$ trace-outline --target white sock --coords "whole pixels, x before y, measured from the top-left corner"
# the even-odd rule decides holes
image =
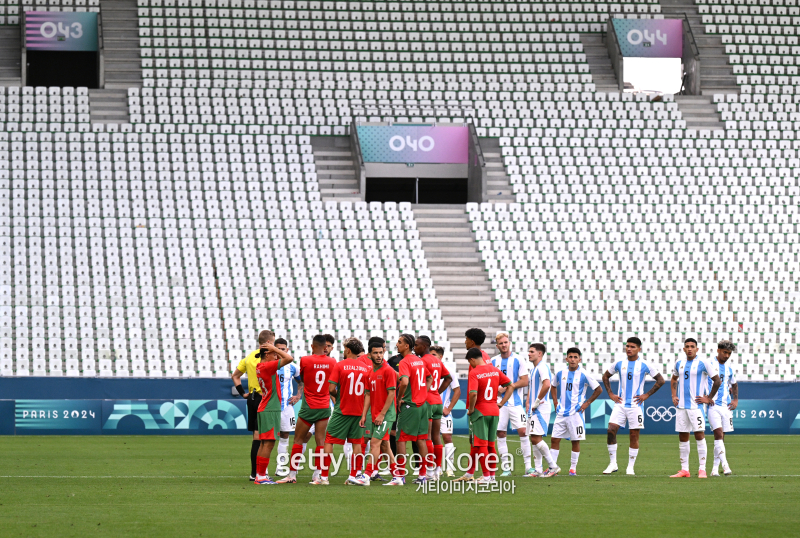
[[[637,449],[629,448],[629,459],[628,466],[629,470],[634,468],[639,449]]]
[[[345,458],[347,462],[347,469],[350,470],[350,459],[353,451],[352,447],[352,443],[348,442],[345,442],[343,446],[343,452],[345,456]]]
[[[705,438],[701,440],[696,440],[699,462],[699,470],[705,471],[706,467],[707,453],[707,444]]]
[[[282,454],[286,454],[288,452],[289,440],[288,438],[280,438],[278,445],[278,455]]]
[[[496,448],[498,459],[498,464],[502,465],[504,461],[509,459],[508,452],[507,437],[496,437]]]
[[[608,450],[610,459],[610,464],[616,465],[616,457],[618,445],[616,443],[612,445],[607,445]]]
[[[579,458],[580,454],[581,453],[572,451],[571,454],[571,460],[570,458],[571,464],[570,469],[572,470],[576,470],[577,465]]]
[[[543,472],[542,463],[543,456],[539,450],[538,446],[531,443],[532,447],[531,447],[533,458],[534,465],[534,469],[538,472]]]
[[[717,470],[720,463],[722,463],[723,467],[728,467],[727,461],[724,440],[714,440],[714,463],[713,470]]]
[[[446,443],[444,451],[444,465],[446,469],[455,471],[454,458],[455,452],[455,448],[453,443]]]
[[[690,442],[679,442],[679,449],[680,457],[681,469],[685,471],[689,471]]]
[[[552,451],[547,445],[544,441],[540,441],[536,446],[541,454],[551,467],[557,467],[557,462],[558,450]]]
[[[526,436],[521,436],[520,439],[522,453],[524,464],[525,471],[531,467],[531,446],[529,438]]]

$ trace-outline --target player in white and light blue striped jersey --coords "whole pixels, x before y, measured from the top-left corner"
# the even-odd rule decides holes
[[[720,384],[717,361],[698,357],[697,341],[691,337],[684,342],[685,357],[679,358],[674,366],[671,381],[672,399],[676,409],[676,430],[679,434],[681,471],[671,477],[690,477],[689,466],[690,445],[689,440],[690,433],[694,432],[698,450],[699,464],[698,478],[706,478],[706,467],[707,447],[704,434],[705,420],[702,404],[712,404]],[[710,391],[707,385],[710,378],[712,385]]]
[[[277,375],[281,388],[281,416],[280,439],[278,443],[278,453],[279,463],[282,454],[288,454],[289,440],[289,436],[294,432],[296,421],[294,409],[294,404],[299,400],[302,393],[302,380],[299,376],[299,369],[296,364],[290,363],[277,371]],[[283,337],[275,340],[275,346],[282,351],[288,352],[288,343]],[[288,474],[288,467],[279,464],[280,468],[277,473],[280,477]],[[298,391],[297,395],[293,395],[293,380],[296,380],[298,384]]]
[[[518,432],[524,464],[527,471],[531,466],[531,447],[526,432],[527,416],[524,404],[524,389],[528,384],[528,370],[529,366],[526,360],[511,350],[511,344],[509,334],[500,331],[496,336],[496,346],[500,354],[491,359],[491,364],[498,369],[511,380],[511,386],[498,393],[498,405],[502,399],[505,390],[513,390],[513,394],[505,405],[500,408],[497,429],[497,452],[501,463],[505,468],[501,476],[509,476],[511,473],[505,462],[509,459],[506,435],[509,423]]]
[[[626,474],[635,475],[634,466],[638,454],[640,429],[644,429],[642,403],[662,387],[665,381],[656,366],[643,360],[641,356],[641,340],[635,336],[627,340],[625,348],[626,358],[612,363],[603,376],[603,382],[610,398],[615,402],[608,425],[607,440],[610,462],[603,474],[610,474],[618,470],[616,461],[617,445],[616,435],[620,427],[628,427],[630,431],[629,459]],[[618,395],[611,392],[610,377],[619,374],[619,384]],[[644,392],[645,377],[649,375],[655,380],[655,384],[649,392]]]
[[[528,427],[534,463],[533,469],[527,469],[525,477],[538,477],[543,475],[542,460],[546,459],[551,469],[557,467],[550,451],[543,439],[547,435],[551,411],[550,394],[552,375],[549,367],[543,358],[547,348],[541,343],[530,344],[528,355],[529,361],[533,366],[529,372],[528,397],[527,395],[526,410],[529,418]]]
[[[724,439],[725,433],[733,431],[733,411],[738,405],[738,386],[734,371],[727,363],[736,348],[736,344],[728,340],[719,341],[716,360],[719,366],[720,387],[714,399],[714,404],[707,407],[707,417],[714,435],[714,457],[711,476],[719,476],[719,465],[722,464],[724,474],[729,476],[732,472],[727,461]],[[707,385],[708,391],[712,391],[713,383],[709,378]]]

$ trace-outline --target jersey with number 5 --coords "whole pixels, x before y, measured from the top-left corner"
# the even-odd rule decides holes
[[[337,362],[332,357],[326,356],[311,355],[300,358],[300,376],[303,381],[304,387],[303,392],[305,403],[310,409],[324,409],[329,408],[330,404],[329,386],[328,380]]]
[[[417,407],[422,407],[426,401],[427,395],[427,378],[432,375],[427,364],[424,360],[412,354],[409,354],[399,362],[399,375],[398,379],[408,378],[408,386],[402,396],[402,401],[406,403],[412,403]]]
[[[483,364],[469,371],[468,382],[468,392],[477,392],[477,397],[475,409],[485,416],[499,416],[499,409],[497,399],[499,386],[505,386],[511,383],[510,378],[504,374],[497,368],[489,364]]]
[[[365,364],[357,359],[350,359],[337,362],[328,381],[338,387],[338,397],[334,406],[342,415],[353,416],[361,416],[364,408],[365,398],[365,390],[371,371]]]

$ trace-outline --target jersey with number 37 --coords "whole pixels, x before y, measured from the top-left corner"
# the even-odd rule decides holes
[[[468,383],[468,392],[477,392],[477,397],[475,409],[485,416],[499,416],[499,409],[497,399],[499,386],[505,386],[511,383],[510,378],[504,374],[497,368],[490,364],[484,364],[469,370]]]
[[[325,409],[330,407],[330,400],[328,380],[337,362],[332,357],[326,356],[311,355],[300,358],[300,376],[303,381],[303,392],[305,405],[312,409]]]
[[[361,416],[364,408],[365,398],[365,390],[371,371],[364,363],[357,359],[348,359],[337,362],[328,381],[337,385],[338,391],[335,407],[342,415],[351,416]]]

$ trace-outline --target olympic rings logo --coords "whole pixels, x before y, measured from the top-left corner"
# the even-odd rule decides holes
[[[655,422],[663,421],[668,422],[675,418],[676,414],[676,408],[673,406],[667,407],[663,406],[655,407],[651,406],[646,409],[646,415]]]

